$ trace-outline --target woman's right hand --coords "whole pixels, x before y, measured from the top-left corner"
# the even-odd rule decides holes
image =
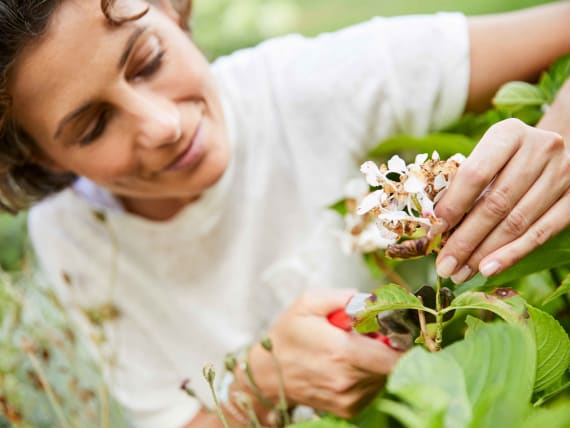
[[[392,369],[402,354],[377,341],[361,335],[343,331],[328,322],[327,315],[336,310],[344,307],[348,299],[354,294],[354,290],[315,290],[306,292],[275,321],[269,333],[273,346],[273,350],[279,362],[284,380],[285,391],[289,405],[300,404],[306,405],[344,417],[353,416],[373,397],[384,384],[386,376]],[[278,376],[270,354],[258,344],[251,350],[250,363],[256,383],[266,396],[276,403],[279,395]]]

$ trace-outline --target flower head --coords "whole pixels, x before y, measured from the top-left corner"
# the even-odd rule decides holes
[[[342,236],[343,248],[348,252],[371,252],[382,249],[399,242],[402,238],[413,239],[428,235],[431,228],[442,223],[435,216],[434,207],[449,185],[451,178],[465,158],[463,155],[457,154],[446,160],[441,160],[439,155],[435,150],[429,158],[427,153],[416,155],[414,163],[407,165],[401,157],[395,155],[387,163],[379,166],[372,161],[367,161],[362,164],[360,170],[365,176],[365,182],[373,189],[363,193],[363,180],[357,188],[356,183],[351,183],[348,209],[348,213],[345,217],[345,230]]]

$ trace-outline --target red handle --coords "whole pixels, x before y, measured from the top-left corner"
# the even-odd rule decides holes
[[[328,322],[336,327],[348,332],[352,331],[352,318],[346,313],[344,309],[339,309],[334,311],[327,316]],[[389,338],[377,332],[375,332],[366,334],[366,336],[378,341],[382,342],[388,346],[392,347]]]

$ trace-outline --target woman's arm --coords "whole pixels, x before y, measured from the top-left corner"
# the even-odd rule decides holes
[[[562,55],[570,52],[570,1],[563,1],[510,13],[472,17],[468,18],[470,44],[471,74],[467,110],[474,111],[485,109],[489,104],[492,97],[503,83],[515,80],[533,80],[556,59]]]

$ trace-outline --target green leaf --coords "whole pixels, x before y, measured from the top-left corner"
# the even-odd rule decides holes
[[[486,324],[485,323],[485,322],[480,319],[479,318],[468,315],[466,318],[465,322],[467,325],[467,330],[465,334],[466,337],[473,333]]]
[[[539,427],[556,428],[570,428],[570,400],[566,399],[557,403],[549,408],[537,408],[532,410],[525,420],[523,425],[519,428],[535,428]]]
[[[360,333],[366,333],[378,331],[379,327],[377,320],[378,313],[389,310],[412,309],[420,309],[435,314],[435,311],[422,305],[421,301],[414,295],[396,284],[387,284],[373,291],[374,299],[367,299],[365,310],[357,314],[355,318],[354,328]]]
[[[536,249],[512,267],[497,275],[490,278],[486,281],[485,286],[495,286],[504,284],[530,274],[536,272],[568,264],[570,257],[570,227],[566,229]]]
[[[477,292],[469,291],[459,295],[452,302],[450,306],[442,311],[444,313],[456,309],[469,309],[488,310],[498,315],[506,321],[510,323],[521,323],[524,319],[524,315],[526,311],[525,301],[513,291],[509,289],[497,289],[493,294],[489,294],[482,292]]]
[[[570,274],[568,274],[565,278],[560,286],[553,293],[546,297],[542,303],[544,305],[545,305],[557,298],[565,294],[570,292]]]
[[[417,137],[406,135],[401,135],[389,138],[383,141],[368,153],[368,158],[378,158],[390,156],[394,153],[412,149],[417,152],[424,153],[430,153],[435,150],[440,154],[442,158],[447,158],[457,153],[461,153],[467,155],[471,152],[477,141],[460,134],[434,133],[423,137]]]
[[[356,426],[345,421],[340,420],[336,419],[330,419],[324,418],[319,420],[313,421],[309,421],[298,423],[293,425],[289,425],[290,428],[357,428]]]
[[[402,358],[393,374],[388,381],[387,387],[388,391],[396,395],[410,404],[416,409],[430,417],[445,414],[443,426],[448,427],[462,427],[467,426],[472,417],[470,404],[466,388],[464,373],[457,361],[448,353],[429,353],[420,347],[416,347]]]
[[[527,411],[531,397],[535,370],[535,355],[534,342],[528,330],[518,325],[496,323],[483,325],[463,340],[455,343],[438,353],[430,353],[419,347],[414,349],[402,357],[389,379],[387,385],[387,390],[404,401],[413,412],[431,420],[443,412],[443,423],[439,427],[452,428],[479,428],[516,427]],[[404,410],[395,413],[405,415]],[[406,424],[410,427],[416,425]]]
[[[541,106],[549,101],[540,88],[526,82],[516,82],[510,82],[502,86],[492,100],[493,104],[497,109],[513,113],[524,109],[530,106]]]
[[[335,211],[342,216],[344,216],[348,213],[348,209],[347,209],[345,200],[343,199],[329,206],[329,209],[331,209]]]
[[[570,365],[570,340],[567,334],[555,318],[547,313],[529,305],[527,308],[531,319],[531,325],[535,338],[537,353],[537,359],[536,376],[534,390],[536,392],[542,391],[550,387],[559,381],[568,369]]]
[[[551,103],[554,99],[559,90],[566,80],[570,75],[570,55],[566,55],[558,59],[550,68],[547,72],[542,75],[538,85],[541,88],[542,92],[546,94],[548,98],[548,102]]]
[[[463,369],[467,391],[473,410],[473,419],[469,427],[477,428],[516,427],[526,411],[532,394],[536,362],[535,344],[527,328],[514,324],[494,323],[483,326],[465,339],[450,346],[441,352],[449,352]]]

